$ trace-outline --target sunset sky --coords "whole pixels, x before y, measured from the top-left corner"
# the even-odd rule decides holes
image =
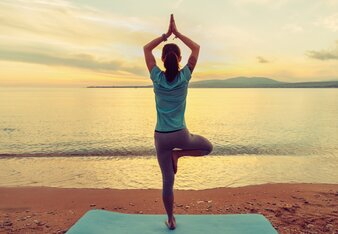
[[[142,47],[152,39],[167,31],[170,13],[174,14],[178,30],[201,45],[200,57],[192,80],[223,79],[238,76],[263,76],[282,81],[298,82],[305,81],[338,80],[338,0],[219,0],[207,1],[185,0],[146,0],[142,1],[130,0],[71,0],[0,0],[0,87],[16,86],[59,87],[84,87],[88,85],[147,85],[151,84],[144,60]],[[177,40],[168,39],[172,42],[178,43],[183,52],[182,67],[187,62],[189,50]],[[163,43],[155,52],[157,63],[161,66],[160,54]]]

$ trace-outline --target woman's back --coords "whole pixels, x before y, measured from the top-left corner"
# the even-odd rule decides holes
[[[154,89],[156,106],[157,116],[157,121],[155,129],[157,131],[165,131],[165,132],[178,130],[186,127],[185,119],[184,117],[186,105],[186,100],[187,92],[189,81],[191,77],[191,73],[189,68],[186,64],[180,71],[173,81],[171,82],[168,81],[164,72],[159,69],[158,66],[154,66],[150,74]]]

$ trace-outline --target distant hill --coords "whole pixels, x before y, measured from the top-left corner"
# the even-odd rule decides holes
[[[193,82],[189,83],[189,88],[338,88],[338,81],[307,82],[292,82],[294,83],[276,81],[270,78],[262,77],[236,77],[222,80],[206,80]],[[86,88],[150,88],[154,86],[149,85],[147,86],[89,86]]]
[[[191,82],[189,87],[196,88],[338,88],[338,81],[334,81],[312,82],[293,82],[295,83],[283,82],[277,81],[269,78],[261,77],[237,77],[223,80],[210,80]]]
[[[234,77],[236,78],[232,78],[221,80],[208,80],[192,82],[190,83],[190,87],[201,88],[226,88],[245,87],[269,87],[279,85],[284,83],[269,78],[261,77],[251,77],[253,78],[245,77]]]

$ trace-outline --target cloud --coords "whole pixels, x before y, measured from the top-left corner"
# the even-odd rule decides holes
[[[307,51],[306,54],[308,57],[321,60],[338,60],[338,41],[337,39],[335,47],[333,47],[329,49],[317,51],[313,50]]]
[[[146,70],[144,64],[136,63],[138,57],[143,57],[142,49],[142,45],[159,33],[151,31],[156,29],[156,24],[146,20],[135,17],[123,16],[83,6],[81,7],[75,5],[68,1],[60,0],[2,0],[0,3],[0,60],[15,61],[29,63],[41,64],[53,66],[65,66],[86,69],[111,73],[118,72],[131,73],[137,75],[144,75]]]
[[[258,63],[269,63],[270,61],[261,56],[257,56],[256,58],[258,61]]]
[[[338,60],[338,41],[337,39],[336,43],[335,47],[334,47],[330,49],[318,51],[311,50],[306,52],[306,55],[311,58],[321,60]]]
[[[315,22],[315,25],[318,26],[322,26],[334,32],[338,32],[338,13],[322,18]]]
[[[39,64],[54,66],[63,66],[80,68],[84,69],[88,69],[94,71],[109,73],[116,72],[125,72],[134,74],[139,75],[145,75],[145,69],[142,67],[132,66],[122,61],[116,60],[101,60],[90,54],[75,54],[66,56],[65,54],[57,55],[39,52],[21,51],[16,51],[10,50],[0,49],[0,60],[12,61]]]
[[[34,0],[28,1],[23,0],[19,1],[7,1],[5,0],[0,3],[0,28],[2,35],[7,34],[19,36],[24,35],[31,38],[43,38],[49,41],[61,41],[69,43],[79,43],[85,45],[93,45],[102,44],[104,45],[123,40],[124,43],[135,44],[140,44],[140,34],[144,38],[154,34],[147,29],[151,23],[136,17],[129,17],[116,15],[89,8],[72,5],[68,2],[64,1],[55,1],[51,0],[51,2]],[[133,34],[137,35],[131,36]]]
[[[307,56],[315,59],[324,60],[338,60],[338,52],[336,51],[337,52],[323,51],[308,51]]]

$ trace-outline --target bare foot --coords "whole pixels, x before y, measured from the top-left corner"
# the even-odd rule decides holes
[[[174,216],[173,215],[173,219],[170,220],[166,220],[165,223],[167,227],[171,230],[174,230],[176,227],[176,221]]]
[[[178,151],[173,150],[172,157],[173,166],[174,174],[178,173],[177,172],[178,162],[178,160],[180,156]]]

